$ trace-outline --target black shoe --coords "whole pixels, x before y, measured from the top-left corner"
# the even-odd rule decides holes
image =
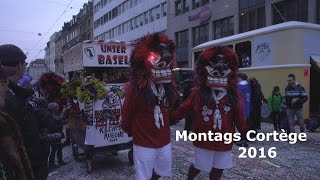
[[[66,162],[62,160],[58,160],[58,164],[61,165],[66,165],[67,163]]]

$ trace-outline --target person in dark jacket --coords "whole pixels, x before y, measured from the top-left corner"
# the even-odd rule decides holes
[[[22,136],[18,126],[16,120],[14,119],[4,112],[0,111],[0,179],[19,180],[34,179],[34,174],[24,145]],[[8,81],[7,76],[10,76],[16,73],[14,68],[10,67],[5,67],[0,64],[0,109],[5,105],[5,94],[8,87]]]
[[[289,74],[288,77],[288,84],[286,88],[285,89],[285,93],[286,101],[288,108],[288,118],[290,129],[291,132],[295,132],[294,125],[294,117],[297,116],[297,118],[300,128],[300,132],[304,132],[305,130],[304,123],[304,119],[303,104],[308,101],[308,96],[306,91],[305,91],[304,87],[297,82],[294,74]]]
[[[268,104],[268,106],[271,112],[271,117],[273,121],[274,126],[274,130],[276,131],[280,130],[281,126],[280,115],[280,106],[282,101],[282,97],[280,93],[280,89],[279,86],[274,86],[272,93],[268,98],[267,102]]]
[[[0,46],[0,60],[3,65],[13,67],[17,72],[13,75],[8,77],[9,81],[8,89],[6,93],[5,102],[5,106],[1,109],[15,119],[19,127],[27,153],[35,175],[36,179],[46,179],[48,172],[44,167],[45,167],[42,163],[41,155],[48,151],[44,148],[39,135],[40,133],[38,124],[39,124],[38,120],[35,116],[32,105],[28,103],[28,99],[34,94],[33,90],[24,88],[20,86],[18,86],[18,82],[22,77],[25,71],[26,64],[26,56],[20,48],[14,45],[7,44]]]
[[[261,109],[262,103],[264,100],[265,99],[263,94],[261,86],[257,79],[253,78],[250,78],[249,81],[251,88],[251,108],[249,120],[249,128],[250,130],[254,130],[261,129]]]

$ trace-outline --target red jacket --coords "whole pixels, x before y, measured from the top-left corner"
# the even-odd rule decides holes
[[[170,143],[170,130],[169,111],[166,107],[160,106],[163,116],[164,120],[164,126],[159,129],[156,127],[154,119],[154,105],[150,105],[146,103],[143,97],[138,97],[134,95],[132,88],[127,88],[126,93],[121,115],[122,116],[121,127],[127,134],[132,135],[133,140],[133,144],[145,147],[154,148],[160,148]]]
[[[182,104],[172,115],[172,120],[176,121],[181,119],[188,113],[193,111],[192,116],[192,131],[195,133],[206,133],[210,131],[214,133],[218,132],[223,134],[226,133],[235,133],[235,125],[241,133],[246,133],[247,129],[244,115],[242,102],[241,98],[238,98],[237,103],[237,108],[232,108],[227,95],[222,98],[219,103],[219,107],[220,113],[222,117],[222,125],[221,130],[213,128],[214,123],[213,116],[215,109],[215,104],[207,108],[213,111],[211,115],[206,115],[209,119],[208,121],[204,121],[203,108],[200,98],[199,89],[195,89],[190,95]],[[224,144],[224,141],[193,141],[194,146],[205,149],[217,151],[227,151],[232,149],[233,143],[228,144]],[[225,107],[231,107],[229,110]]]

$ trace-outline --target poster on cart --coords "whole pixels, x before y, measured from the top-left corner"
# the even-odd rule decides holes
[[[94,68],[101,67],[129,67],[130,62],[130,57],[133,46],[129,43],[113,41],[85,41],[82,46],[82,50],[83,64],[84,67],[96,67]]]
[[[121,115],[121,111],[122,105],[124,101],[124,84],[111,84],[106,86],[108,92],[105,98],[101,100],[97,100],[94,104],[95,114],[95,141],[94,146],[99,147],[118,144],[126,143],[132,140],[120,127]]]

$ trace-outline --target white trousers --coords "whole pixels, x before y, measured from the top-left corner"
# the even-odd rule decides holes
[[[152,176],[153,170],[154,170],[156,174],[162,177],[166,176],[170,177],[172,173],[172,154],[171,145],[169,142],[169,144],[161,148],[150,148],[134,145],[133,146],[133,150],[134,164],[136,173],[135,178],[137,180],[149,180]]]
[[[197,169],[202,170],[200,171],[210,172],[212,168],[223,169],[231,168],[233,165],[232,159],[232,155],[231,151],[214,151],[195,147],[195,158],[194,167]]]

